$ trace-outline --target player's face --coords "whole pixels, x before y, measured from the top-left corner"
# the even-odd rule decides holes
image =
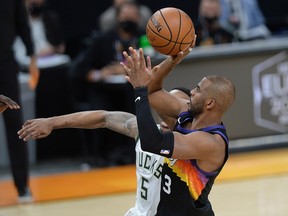
[[[201,114],[204,112],[205,100],[207,99],[207,95],[205,89],[209,86],[210,82],[208,79],[204,78],[203,78],[196,87],[192,90],[191,89],[191,94],[190,101],[189,110],[193,116],[196,116]]]

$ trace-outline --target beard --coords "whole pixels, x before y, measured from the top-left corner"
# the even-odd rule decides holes
[[[190,113],[191,113],[193,117],[195,117],[201,114],[202,114],[204,109],[203,110],[204,102],[200,102],[196,104],[192,104],[192,103],[190,100],[190,105],[189,109],[188,109]]]

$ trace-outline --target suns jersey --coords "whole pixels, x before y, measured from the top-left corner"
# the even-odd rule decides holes
[[[184,216],[188,215],[199,216],[213,216],[214,213],[208,198],[209,193],[214,183],[215,178],[217,177],[228,158],[228,139],[224,125],[211,126],[213,127],[202,128],[201,130],[212,134],[219,134],[224,140],[226,144],[225,160],[221,167],[215,172],[205,172],[198,167],[196,160],[181,160],[165,158],[162,175],[161,190],[161,197],[156,216],[168,216]],[[175,129],[181,133],[186,134],[195,132],[197,130],[188,130],[181,127],[181,123],[192,120],[191,114],[183,113],[180,119],[180,122]]]
[[[144,151],[141,148],[140,140],[138,139],[136,143],[135,149],[136,153],[136,164],[137,186],[136,201],[135,206],[128,211],[125,216],[154,216],[156,213],[158,204],[160,199],[160,195],[161,177],[164,160],[162,156]]]

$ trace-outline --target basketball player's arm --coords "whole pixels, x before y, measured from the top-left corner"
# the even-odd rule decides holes
[[[198,159],[200,162],[205,161],[205,165],[201,164],[205,171],[214,171],[218,169],[224,160],[225,150],[225,144],[220,135],[215,135],[205,132],[199,131],[184,135],[177,132],[168,132],[162,133],[158,130],[150,109],[148,98],[148,92],[147,87],[139,87],[135,89],[135,93],[136,113],[138,126],[142,149],[165,157],[179,159]],[[140,101],[136,99],[140,97]]]
[[[163,83],[166,76],[190,53],[192,49],[195,45],[196,39],[196,35],[193,43],[190,48],[182,52],[175,56],[169,56],[158,65],[153,68],[152,73],[151,79],[148,85],[149,95],[149,100],[152,107],[159,113],[163,113],[163,115],[173,118],[177,118],[180,113],[187,110],[187,102],[173,98],[171,96],[163,87]],[[164,101],[161,103],[159,103],[159,100]]]
[[[193,42],[189,48],[187,50],[180,52],[175,56],[170,56],[170,55],[159,64],[153,68],[152,73],[151,79],[148,86],[149,94],[154,93],[152,92],[158,91],[163,89],[163,81],[168,74],[180,63],[181,63],[184,58],[191,52],[193,47],[195,47],[196,39],[196,34]]]
[[[55,129],[68,128],[96,129],[99,128],[107,128],[114,131],[130,137],[134,138],[138,135],[138,131],[136,119],[135,115],[129,113],[123,112],[110,112],[102,110],[97,111],[87,111],[70,114],[48,118],[42,118],[34,119],[26,121],[22,127],[18,132],[19,138],[26,141],[30,139],[38,139],[46,137]]]
[[[151,71],[151,63],[148,57],[147,61],[147,67],[143,51],[140,47],[139,52],[133,48],[129,48],[130,56],[125,51],[123,54],[125,58],[125,63],[121,63],[124,69],[128,75],[128,80],[135,88],[135,84],[138,86],[148,86],[149,90],[152,82],[158,82],[162,83],[164,78],[170,71],[173,68],[169,62],[173,58],[169,57],[162,62],[163,68],[162,65],[154,67]],[[153,93],[149,91],[149,101],[151,105],[156,111],[156,112],[168,117],[177,118],[180,112],[187,111],[188,107],[188,100],[180,100],[172,95],[168,92],[162,88],[162,84],[159,84],[159,89]],[[132,76],[133,81],[138,83],[133,83],[129,76]],[[185,53],[181,52],[183,54],[178,55],[177,59]],[[140,83],[137,81],[141,81],[141,85],[137,85]],[[161,103],[158,102],[161,101]]]

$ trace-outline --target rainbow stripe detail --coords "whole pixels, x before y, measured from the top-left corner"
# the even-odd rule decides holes
[[[202,191],[205,187],[209,179],[204,175],[200,172],[198,171],[196,167],[192,165],[190,160],[177,160],[176,162],[170,161],[170,160],[166,158],[165,161],[175,174],[184,182],[185,182],[189,189],[191,195],[194,200],[197,200],[200,195],[201,195]]]

